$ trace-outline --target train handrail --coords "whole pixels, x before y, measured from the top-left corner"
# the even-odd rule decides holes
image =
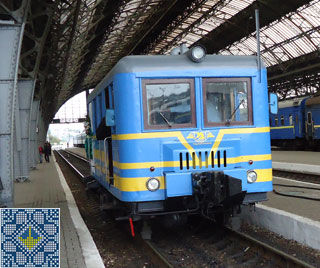
[[[106,174],[105,174],[107,178],[107,170],[109,168],[107,164],[106,154],[107,156],[106,151],[106,141],[111,137],[106,137],[104,140],[104,154],[105,168],[105,172]]]

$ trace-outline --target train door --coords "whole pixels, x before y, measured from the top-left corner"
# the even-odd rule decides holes
[[[293,123],[294,129],[294,133],[295,137],[300,137],[301,133],[301,129],[300,124],[299,116],[297,113],[294,115],[294,119],[292,117],[293,122],[294,121]]]
[[[289,114],[289,118],[288,116],[289,122],[289,126],[293,127],[293,135],[294,137],[298,134],[296,128],[295,124],[294,123],[294,118],[292,114]]]
[[[308,140],[313,139],[314,126],[312,118],[312,112],[310,111],[307,112],[306,130],[306,137]]]
[[[113,163],[112,142],[112,135],[113,127],[109,126],[107,126],[107,136],[104,140],[105,163],[106,169],[106,174],[110,185],[114,185]],[[112,84],[106,88],[105,91],[105,103],[106,109],[114,109],[114,97],[113,86]]]

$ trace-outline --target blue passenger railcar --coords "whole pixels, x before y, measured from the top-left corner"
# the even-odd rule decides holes
[[[306,134],[306,139],[310,142],[311,142],[316,146],[320,144],[320,96],[316,96],[306,100],[305,116],[306,118],[305,122]]]
[[[225,212],[230,213],[235,206],[244,203],[253,203],[266,200],[268,191],[272,191],[272,179],[268,99],[266,69],[258,70],[257,58],[253,56],[235,56],[205,55],[201,52],[194,50],[191,54],[151,56],[128,56],[121,59],[88,97],[88,108],[94,135],[94,149],[92,165],[92,175],[106,191],[102,200],[105,208],[110,208],[111,204],[123,205],[126,209],[124,216],[135,220],[161,215],[181,215],[191,213],[199,213],[211,218]],[[189,58],[202,56],[206,58],[198,60]]]
[[[287,145],[292,146],[301,144],[305,138],[305,107],[306,99],[304,96],[303,98],[288,100],[279,102],[279,109],[277,114],[270,114],[270,121],[271,133],[272,145],[281,146]]]
[[[279,109],[277,114],[270,114],[271,140],[272,145],[294,149],[320,149],[320,97],[318,96],[311,97],[307,96],[296,99],[283,101],[279,103]]]

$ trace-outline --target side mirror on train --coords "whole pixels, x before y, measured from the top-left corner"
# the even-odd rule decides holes
[[[106,126],[115,126],[115,118],[114,109],[107,109],[106,112],[105,120]]]
[[[269,105],[270,113],[273,114],[277,114],[278,112],[278,98],[277,94],[273,93],[270,93],[269,96]]]

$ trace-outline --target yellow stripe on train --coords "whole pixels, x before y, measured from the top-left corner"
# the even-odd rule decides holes
[[[115,175],[114,180],[114,186],[120,190],[121,191],[125,191],[129,192],[136,191],[146,191],[148,190],[146,185],[149,178],[151,177],[146,177],[126,178],[120,177],[117,175]],[[159,177],[154,177],[157,178],[160,182],[160,188],[158,189],[165,189],[165,181],[163,176],[157,176]]]
[[[255,182],[263,182],[272,181],[272,170],[271,168],[269,169],[254,169],[254,170],[257,174],[257,181]]]
[[[115,175],[114,180],[114,187],[115,187],[121,191],[131,192],[140,191],[147,191],[146,183],[150,177],[136,177],[130,178],[120,177],[117,175]],[[256,183],[272,181],[272,169],[255,169],[255,173],[256,172],[258,177]],[[154,178],[158,178],[160,182],[160,189],[166,189],[165,184],[165,178],[162,176],[158,176]],[[95,165],[97,169],[101,170],[101,168],[99,165]]]
[[[124,170],[129,169],[141,169],[153,167],[157,168],[161,168],[180,167],[180,161],[167,161],[147,162],[125,163],[121,163],[113,160],[113,164],[116,168]],[[265,154],[263,155],[250,155],[234,157],[227,158],[227,164],[234,164],[244,162],[251,160],[255,162],[256,161],[266,161],[271,160],[271,154]],[[202,161],[202,167],[206,167],[206,161]],[[211,157],[209,157],[208,160],[208,164],[210,167],[211,163]],[[187,165],[186,161],[183,161],[183,167],[187,166]],[[196,161],[196,165],[200,165],[198,161]],[[96,157],[96,159],[100,160],[100,157]]]

